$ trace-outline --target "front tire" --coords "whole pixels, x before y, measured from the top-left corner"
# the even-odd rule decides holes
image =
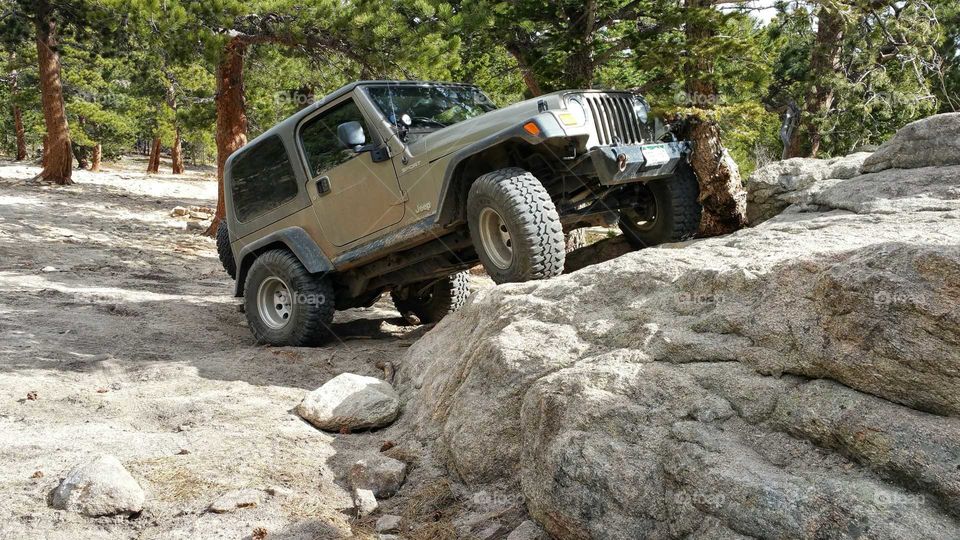
[[[317,344],[330,334],[330,328],[335,310],[335,295],[333,287],[328,278],[310,274],[293,254],[285,250],[273,250],[262,254],[253,263],[247,275],[244,301],[245,313],[251,330],[258,343],[276,346],[308,346]]]
[[[472,242],[481,262],[489,275],[496,283],[519,282],[549,278],[562,274],[565,255],[564,235],[559,215],[549,194],[537,178],[530,173],[518,168],[507,168],[480,176],[473,184],[468,194],[467,214]]]
[[[464,304],[469,294],[469,284],[467,272],[462,272],[441,279],[431,283],[425,282],[409,285],[391,293],[394,304],[401,315],[412,313],[418,317],[423,324],[438,323],[443,317],[461,308]]]
[[[694,237],[699,228],[702,212],[702,208],[698,201],[699,193],[699,184],[696,176],[687,165],[681,164],[674,176],[664,179],[654,180],[641,187],[643,203],[635,209],[620,211],[619,227],[628,241],[637,249],[658,245],[663,243],[683,241]]]

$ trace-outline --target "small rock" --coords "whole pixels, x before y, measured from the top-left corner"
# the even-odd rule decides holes
[[[204,230],[208,227],[205,225],[201,222],[197,221],[188,221],[185,229],[189,231]]]
[[[402,539],[399,535],[391,534],[379,534],[378,536],[378,540],[402,540]]]
[[[47,273],[57,272],[59,271],[56,267],[52,266],[47,266],[41,269],[42,272]]]
[[[358,517],[363,517],[375,511],[379,506],[375,496],[371,490],[363,489],[355,489],[353,493],[353,501]]]
[[[300,416],[318,428],[328,431],[337,432],[344,428],[351,430],[378,428],[388,425],[396,419],[399,413],[399,396],[390,384],[379,379],[348,373],[344,373],[332,379],[316,390],[308,394],[295,410]]]
[[[36,479],[43,478],[44,474],[42,471],[38,470],[31,475],[31,479]]]
[[[188,455],[191,453],[189,449],[185,448],[180,448],[176,455]]]
[[[380,517],[376,523],[376,531],[379,533],[395,533],[400,532],[400,526],[402,519],[400,516],[387,514]]]
[[[53,492],[51,502],[53,507],[83,514],[91,517],[138,513],[142,510],[145,497],[143,490],[117,458],[111,455],[100,455],[74,468]]]
[[[293,495],[293,491],[287,488],[280,486],[271,486],[266,489],[267,493],[272,496],[278,496],[285,497]]]
[[[262,499],[262,491],[255,489],[244,489],[227,492],[216,500],[209,506],[208,511],[215,513],[224,513],[231,512],[238,509],[258,506]]]
[[[367,489],[372,491],[378,499],[390,498],[399,490],[405,479],[407,471],[407,464],[395,459],[378,455],[378,456],[360,460],[353,465],[350,472],[351,486],[355,489]]]
[[[527,520],[523,522],[507,536],[507,540],[542,540],[547,538],[543,530],[534,522],[530,520]]]
[[[170,215],[173,217],[178,217],[188,215],[189,212],[187,208],[179,206],[177,206],[172,210]]]
[[[38,398],[38,393],[35,391],[29,391],[26,396],[26,399],[30,401],[36,401]]]

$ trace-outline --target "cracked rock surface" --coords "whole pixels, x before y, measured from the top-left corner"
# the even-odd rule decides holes
[[[781,195],[805,204],[729,236],[639,251],[548,281],[502,286],[477,293],[463,310],[447,318],[409,349],[399,373],[398,388],[406,405],[402,420],[433,441],[433,449],[465,491],[495,490],[522,497],[533,520],[557,538],[698,538],[787,537],[960,538],[960,166],[919,166],[912,154],[908,164],[869,174],[850,172],[849,159],[862,163],[864,155],[838,161],[845,173],[780,181]]]

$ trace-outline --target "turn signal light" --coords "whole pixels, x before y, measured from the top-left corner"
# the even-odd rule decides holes
[[[539,127],[535,122],[529,122],[523,126],[524,130],[532,135],[536,136],[540,136],[541,131]]]

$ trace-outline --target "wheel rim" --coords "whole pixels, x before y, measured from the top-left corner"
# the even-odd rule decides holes
[[[513,260],[513,250],[512,239],[506,224],[498,212],[491,208],[487,207],[480,212],[478,223],[482,247],[493,265],[501,269],[509,268]]]
[[[292,316],[293,306],[292,298],[288,286],[279,278],[271,275],[261,283],[257,295],[257,305],[260,318],[270,329],[279,329],[288,324]]]
[[[631,208],[621,211],[621,218],[629,222],[630,228],[637,232],[644,232],[653,229],[657,221],[658,211],[657,199],[651,192],[647,203],[649,206],[649,216],[644,216],[635,208]]]

